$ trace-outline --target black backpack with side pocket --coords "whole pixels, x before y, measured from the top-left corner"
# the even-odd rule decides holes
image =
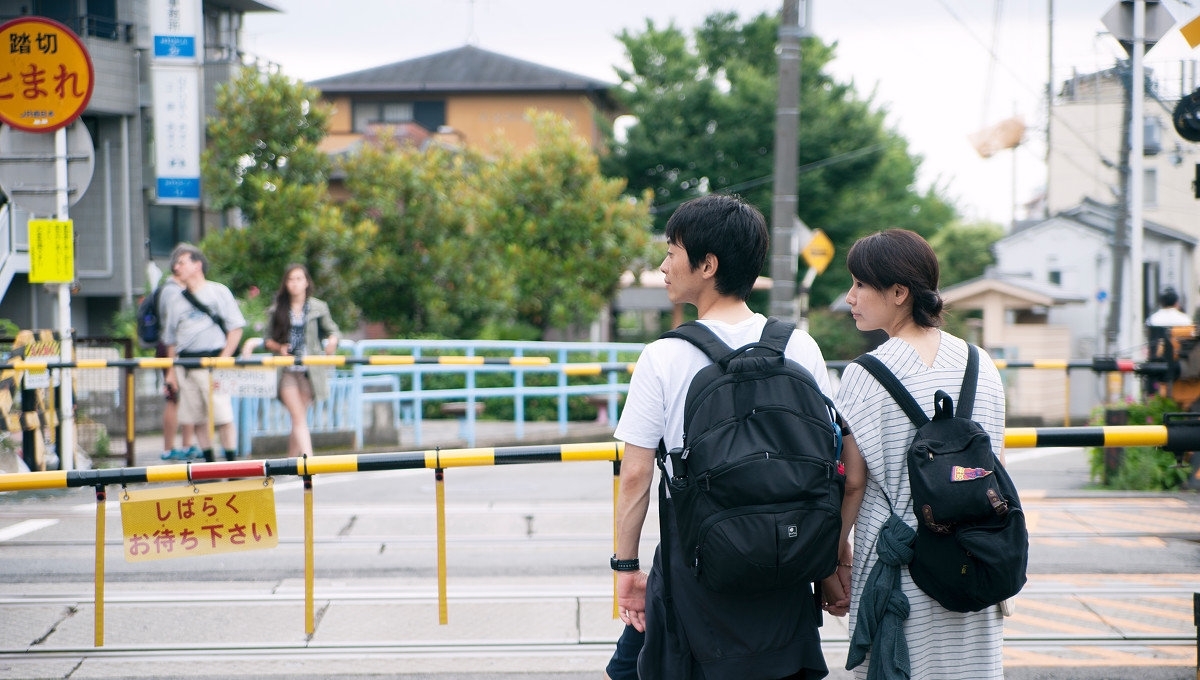
[[[684,446],[668,452],[660,441],[658,461],[661,470],[660,503],[665,508],[668,488],[681,548],[691,570],[703,586],[718,593],[757,594],[818,581],[835,571],[841,524],[840,509],[845,479],[841,458],[841,429],[833,402],[822,393],[810,372],[783,354],[795,325],[770,318],[759,341],[732,350],[707,327],[692,321],[662,335],[687,340],[702,350],[714,362],[693,376],[684,405]]]
[[[158,307],[161,292],[163,287],[161,282],[152,292],[144,296],[136,311],[136,331],[139,342],[145,347],[155,347],[161,338],[161,320]]]
[[[946,609],[959,612],[978,611],[1016,595],[1027,581],[1028,535],[1025,519],[1014,483],[993,451],[989,435],[971,417],[978,378],[978,348],[968,344],[969,357],[956,411],[951,397],[943,390],[936,391],[933,419],[929,418],[902,384],[879,359],[867,353],[853,360],[878,379],[918,429],[906,452],[913,507],[918,523],[909,570],[914,583]]]

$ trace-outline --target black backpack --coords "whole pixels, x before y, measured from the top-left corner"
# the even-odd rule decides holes
[[[684,446],[668,452],[660,441],[658,463],[661,469],[660,504],[666,508],[665,488],[669,488],[680,544],[693,573],[707,589],[723,593],[760,593],[818,581],[835,571],[841,524],[840,511],[845,479],[840,456],[842,443],[836,408],[806,369],[783,355],[795,325],[770,318],[759,341],[733,351],[704,325],[692,321],[661,336],[685,339],[703,350],[714,362],[697,373],[690,384],[684,407]]]
[[[159,298],[163,287],[160,283],[151,294],[144,296],[136,311],[136,330],[138,339],[144,346],[153,347],[160,341],[161,333],[161,321],[158,308]]]
[[[909,572],[915,584],[948,610],[960,612],[979,611],[1017,594],[1025,584],[1028,558],[1028,531],[1017,491],[1006,470],[994,454],[988,434],[971,418],[978,376],[978,349],[968,344],[969,356],[956,414],[951,396],[941,390],[936,391],[934,416],[930,420],[902,384],[878,358],[868,354],[854,359],[884,386],[918,429],[906,452],[913,507],[918,523]]]

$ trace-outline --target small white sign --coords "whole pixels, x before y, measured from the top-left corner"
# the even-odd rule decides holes
[[[277,394],[277,372],[275,368],[248,367],[233,369],[214,369],[214,379],[216,383],[216,390],[220,393],[238,397],[274,398]]]
[[[50,373],[43,368],[42,370],[34,370],[26,371],[23,383],[23,389],[47,389],[51,387]]]

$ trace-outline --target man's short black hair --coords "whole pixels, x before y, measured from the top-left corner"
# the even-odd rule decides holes
[[[1167,288],[1163,289],[1159,296],[1159,302],[1161,307],[1173,307],[1178,303],[1179,299],[1178,295],[1174,289],[1168,286]]]
[[[715,283],[716,291],[723,295],[733,295],[744,301],[748,298],[765,264],[769,245],[769,234],[764,217],[756,207],[736,196],[717,194],[711,194],[688,201],[677,208],[668,221],[665,232],[668,242],[682,247],[686,250],[691,268],[696,269],[709,253],[716,256],[718,265]]]

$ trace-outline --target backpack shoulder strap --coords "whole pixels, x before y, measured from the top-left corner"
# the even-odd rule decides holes
[[[689,342],[703,351],[714,363],[718,363],[734,351],[716,336],[714,332],[704,325],[695,321],[690,321],[662,334],[659,338],[679,338]]]
[[[896,402],[904,411],[914,425],[919,428],[930,421],[928,417],[894,374],[883,362],[873,355],[869,354],[864,354],[854,359],[854,363],[858,364],[868,371],[889,393]]]
[[[198,310],[208,315],[219,328],[223,334],[228,335],[224,321],[221,317],[197,299],[194,295],[188,288],[183,287],[182,294],[188,301],[192,305]]]
[[[795,329],[795,323],[781,320],[773,316],[768,318],[759,341],[760,345],[766,347],[783,354],[790,339]]]
[[[959,417],[969,419],[971,418],[978,380],[979,362],[978,350],[974,344],[968,343],[968,360],[955,414]]]

